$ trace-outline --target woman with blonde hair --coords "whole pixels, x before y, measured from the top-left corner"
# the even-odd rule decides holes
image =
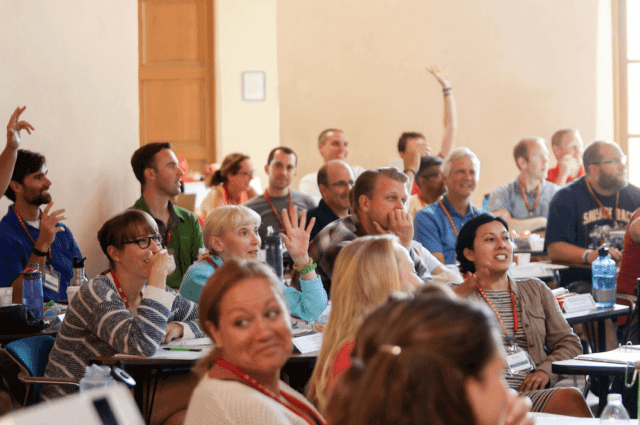
[[[261,240],[258,234],[261,218],[255,211],[241,205],[228,205],[215,209],[206,219],[203,231],[203,241],[209,253],[204,259],[191,265],[185,274],[180,289],[180,294],[187,299],[197,302],[208,279],[229,259],[257,259]],[[315,267],[307,253],[308,249],[310,232],[315,222],[313,219],[305,231],[306,211],[302,211],[299,218],[295,209],[291,218],[285,210],[283,217],[286,232],[280,235],[294,262],[294,267],[299,271],[301,292],[292,287],[284,287],[291,314],[306,320],[314,320],[325,310],[327,303],[327,295],[320,279],[315,272]]]
[[[204,220],[214,209],[224,205],[239,205],[256,196],[255,191],[249,186],[254,174],[254,170],[250,159],[247,155],[240,153],[231,153],[225,157],[219,169],[214,172],[208,184],[212,188],[203,201],[200,207],[201,214]]]
[[[322,346],[308,388],[308,397],[322,412],[326,406],[328,396],[338,375],[350,365],[349,358],[356,332],[366,314],[385,301],[392,291],[411,291],[416,287],[423,284],[414,271],[414,265],[406,249],[400,245],[398,237],[391,235],[359,237],[343,248],[337,257],[334,269],[331,292],[332,308],[323,336]]]

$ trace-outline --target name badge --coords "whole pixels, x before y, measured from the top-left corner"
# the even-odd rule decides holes
[[[50,266],[46,266],[45,269],[43,286],[48,289],[58,294],[60,290],[60,281],[61,277],[60,273],[56,271]]]
[[[533,363],[529,354],[515,345],[516,346],[510,347],[508,354],[506,355],[506,359],[510,373],[513,375],[522,372],[527,372],[534,369]]]

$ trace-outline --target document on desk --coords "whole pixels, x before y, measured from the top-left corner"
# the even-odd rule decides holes
[[[319,351],[321,347],[322,343],[322,333],[314,333],[314,334],[293,338],[293,342],[296,348],[303,354],[311,353],[315,351]]]
[[[540,278],[547,277],[553,277],[553,273],[545,267],[547,266],[540,263],[531,263],[527,265],[523,265],[515,266],[510,267],[509,272],[510,276],[514,279],[518,279],[534,277]]]
[[[614,350],[605,352],[597,353],[585,354],[577,356],[575,360],[580,360],[621,364],[631,364],[633,365],[640,362],[640,345],[636,345],[632,346],[624,346]]]
[[[186,339],[187,340],[180,339],[174,340],[166,344],[161,345],[161,347],[190,347],[207,346],[211,346],[214,342],[208,337],[204,337],[200,338]]]

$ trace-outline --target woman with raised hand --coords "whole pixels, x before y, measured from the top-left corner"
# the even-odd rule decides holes
[[[490,312],[480,306],[447,296],[433,294],[410,297],[392,297],[382,306],[367,317],[358,330],[352,356],[352,364],[340,378],[329,400],[326,416],[332,425],[404,424],[409,425],[533,425],[533,420],[528,414],[530,402],[510,392],[503,378],[505,359],[500,338]]]
[[[219,169],[214,172],[207,184],[212,188],[201,203],[200,210],[203,220],[215,209],[224,205],[239,205],[256,196],[255,191],[250,187],[250,183],[254,175],[254,170],[250,159],[247,155],[240,153],[231,153],[225,157]]]
[[[197,303],[202,290],[210,276],[228,259],[257,259],[261,242],[258,230],[261,220],[260,216],[254,211],[244,206],[231,205],[217,208],[208,216],[203,229],[204,244],[209,253],[204,259],[191,265],[184,276],[179,292],[186,298]],[[293,209],[291,218],[285,209],[282,214],[286,232],[280,235],[294,262],[294,268],[299,271],[301,292],[291,287],[284,287],[291,315],[310,321],[315,320],[327,307],[327,295],[319,276],[315,272],[315,266],[308,255],[309,236],[315,220],[314,218],[305,229],[306,211],[302,211],[298,218],[297,210]]]
[[[336,259],[332,283],[332,307],[327,324],[324,330],[322,345],[313,373],[307,388],[309,398],[322,412],[326,406],[327,398],[339,374],[349,366],[351,351],[356,332],[366,314],[385,301],[392,291],[410,291],[423,284],[419,277],[415,274],[414,267],[408,252],[400,243],[397,237],[392,235],[380,235],[357,238],[342,249]]]
[[[591,418],[591,413],[581,393],[575,388],[553,388],[559,377],[551,372],[551,362],[572,359],[583,351],[579,340],[563,317],[558,304],[550,289],[539,279],[532,278],[515,281],[509,277],[508,271],[512,261],[513,248],[506,221],[487,212],[473,218],[462,227],[457,240],[456,255],[460,265],[460,270],[466,280],[455,289],[458,295],[472,298],[485,303],[491,308],[500,325],[509,365],[505,374],[510,387],[533,400],[533,411]],[[516,356],[530,360],[523,365],[517,366]]]
[[[255,261],[228,259],[209,280],[202,292],[199,305],[201,326],[214,342],[216,346],[209,355],[200,362],[199,369],[204,370],[204,375],[194,392],[190,401],[185,423],[189,425],[211,424],[234,425],[268,425],[273,424],[302,425],[323,425],[325,421],[316,409],[300,394],[280,380],[280,371],[287,361],[293,350],[291,326],[282,285],[269,266]]]
[[[82,379],[91,358],[102,356],[112,356],[120,353],[144,356],[153,356],[160,344],[179,338],[196,338],[204,336],[198,325],[198,312],[197,305],[174,292],[166,286],[166,277],[176,269],[173,259],[161,245],[162,239],[154,219],[143,210],[129,209],[114,216],[105,223],[98,232],[98,241],[109,262],[110,268],[81,287],[72,299],[50,355],[45,373],[45,377],[64,377]],[[161,389],[152,418],[153,423],[160,423],[186,408],[195,380],[188,376],[180,378],[180,391],[165,400]],[[52,399],[74,392],[77,388],[54,385],[46,385],[41,392],[43,399]]]

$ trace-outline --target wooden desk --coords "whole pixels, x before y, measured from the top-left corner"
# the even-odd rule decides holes
[[[605,320],[610,319],[615,319],[620,316],[629,314],[631,309],[627,306],[617,304],[612,307],[604,308],[598,308],[572,313],[564,313],[563,315],[567,321],[572,326],[579,323],[598,322],[598,351],[600,352],[607,351],[606,342],[606,331]]]

